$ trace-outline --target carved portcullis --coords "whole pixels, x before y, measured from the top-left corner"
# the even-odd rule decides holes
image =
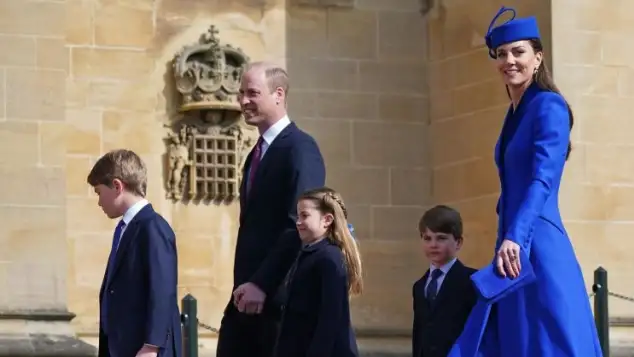
[[[240,49],[227,45],[221,45],[217,37],[218,31],[212,25],[208,32],[201,36],[199,43],[185,47],[175,56],[173,69],[176,89],[181,96],[180,111],[183,115],[177,122],[169,126],[172,131],[167,134],[168,152],[167,198],[177,199],[222,201],[238,199],[243,162],[255,141],[255,129],[246,125],[242,116],[237,98],[241,77],[248,65],[249,59]]]

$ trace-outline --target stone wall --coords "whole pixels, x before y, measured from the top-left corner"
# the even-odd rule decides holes
[[[543,2],[507,1],[504,5],[517,8],[519,17],[537,15],[546,51],[546,61],[554,75],[555,81],[572,106],[576,120],[572,135],[573,151],[566,167],[560,200],[562,214],[583,270],[588,291],[592,283],[594,269],[601,265],[610,272],[610,290],[634,297],[634,290],[630,284],[633,261],[627,238],[634,228],[632,177],[632,123],[628,109],[634,92],[632,82],[633,65],[628,61],[631,50],[624,43],[634,32],[631,22],[634,6],[626,1],[610,4],[594,0],[573,1],[553,0]],[[509,103],[503,86],[486,52],[483,37],[491,19],[502,4],[496,1],[472,2],[464,0],[444,0],[427,17],[429,28],[429,74],[431,122],[430,134],[433,172],[433,197],[435,202],[449,202],[460,208],[466,221],[467,243],[463,252],[467,262],[477,266],[485,264],[492,256],[496,230],[494,209],[499,188],[493,160],[493,148]],[[634,310],[633,303],[612,298],[610,302],[610,315],[630,321]]]
[[[64,40],[65,3],[57,1],[31,1],[8,0],[0,2],[0,135],[0,174],[3,180],[0,192],[0,216],[2,220],[0,234],[0,355],[39,355],[61,350],[76,356],[90,356],[96,354],[95,348],[76,340],[72,326],[68,322],[74,317],[68,311],[69,291],[67,281],[67,270],[69,258],[67,242],[66,177],[65,109],[68,56]]]
[[[318,139],[327,163],[327,183],[341,192],[349,208],[352,222],[360,239],[366,272],[367,290],[353,305],[355,324],[362,329],[409,329],[411,325],[411,285],[424,271],[418,248],[417,223],[425,205],[430,203],[428,139],[427,82],[425,67],[426,45],[426,32],[418,1],[382,1],[358,0],[355,8],[296,5],[288,7],[289,20],[286,33],[288,66],[293,83],[290,95],[290,116]]]
[[[230,293],[238,207],[173,203],[164,198],[165,125],[176,117],[177,105],[170,68],[174,53],[197,40],[212,24],[218,27],[220,41],[243,48],[252,60],[270,59],[286,64],[291,76],[290,117],[317,138],[327,160],[328,184],[343,192],[361,243],[366,268],[367,294],[353,302],[354,322],[360,329],[405,332],[411,327],[411,284],[427,267],[418,250],[417,221],[424,208],[434,203],[448,203],[461,209],[466,223],[467,240],[463,252],[464,261],[477,267],[490,260],[495,233],[495,204],[499,187],[491,154],[509,101],[484,49],[482,37],[499,4],[493,1],[439,0],[424,20],[418,0],[355,0],[306,0],[232,1],[210,0],[3,0],[0,4],[0,105],[0,169],[4,174],[4,187],[0,192],[0,215],[6,218],[0,232],[0,288],[0,309],[49,308],[76,312],[75,329],[86,337],[97,333],[97,298],[115,222],[105,219],[84,179],[94,161],[107,150],[124,146],[140,153],[150,167],[149,199],[177,230],[180,261],[180,295],[190,292],[199,298],[200,320],[217,326]],[[509,1],[506,5],[517,6],[520,16],[538,15],[555,78],[575,109],[574,151],[568,166],[561,202],[564,216],[589,285],[592,271],[599,263],[610,269],[612,290],[632,295],[629,247],[624,239],[632,230],[632,149],[627,105],[634,92],[627,40],[632,33],[631,16],[634,10],[624,2],[609,6],[595,0],[555,0],[544,2]],[[613,316],[627,316],[634,312],[633,306],[611,299]]]
[[[288,3],[281,1],[161,1],[67,0],[68,17],[75,19],[66,29],[70,68],[67,80],[67,117],[68,237],[71,260],[69,284],[70,309],[78,314],[76,325],[82,335],[97,332],[97,297],[114,223],[104,218],[96,203],[96,197],[84,183],[86,173],[99,155],[115,147],[128,147],[140,153],[149,165],[150,177],[149,198],[176,230],[178,239],[181,296],[188,292],[199,298],[200,319],[217,327],[230,294],[232,263],[236,232],[237,205],[219,206],[173,204],[163,198],[164,124],[176,117],[177,101],[170,72],[172,56],[185,45],[193,43],[213,24],[217,27],[221,42],[240,47],[254,60],[275,60],[287,65],[291,76],[290,109],[291,118],[318,139],[328,165],[328,183],[343,193],[362,244],[367,274],[367,295],[354,302],[354,318],[359,327],[369,329],[409,329],[411,284],[422,271],[417,245],[416,221],[430,198],[427,146],[427,90],[425,72],[425,30],[417,0],[391,2],[360,0],[353,9],[346,4]]]
[[[171,60],[183,46],[196,43],[212,24],[218,26],[221,42],[243,47],[253,59],[284,58],[284,12],[281,4],[255,4],[249,1],[238,2],[204,1],[161,1],[68,0],[66,4],[68,17],[78,21],[69,22],[66,29],[67,47],[70,57],[70,69],[67,81],[67,122],[68,232],[71,267],[69,274],[70,309],[79,315],[75,322],[79,333],[91,336],[98,331],[98,310],[97,297],[110,245],[114,222],[105,218],[96,203],[96,197],[85,183],[86,174],[97,158],[106,151],[124,146],[141,154],[148,166],[149,175],[148,196],[155,209],[168,219],[176,232],[179,252],[179,296],[190,293],[199,299],[200,319],[217,326],[224,307],[228,301],[232,284],[232,263],[236,232],[237,205],[174,204],[165,199],[164,164],[166,125],[176,117],[178,104],[171,72]]]
[[[67,303],[66,276],[67,248],[66,244],[65,161],[65,144],[62,137],[65,126],[64,102],[66,97],[65,80],[68,65],[64,42],[64,4],[57,2],[36,2],[8,0],[0,2],[0,125],[0,172],[3,182],[0,192],[0,248],[0,310],[5,314],[36,309],[54,311],[65,311]]]
[[[489,23],[501,6],[497,1],[457,1],[440,1],[427,16],[429,31],[428,42],[429,46],[430,134],[433,192],[434,202],[449,204],[459,209],[465,222],[466,242],[461,253],[465,261],[474,266],[482,266],[491,260],[497,232],[497,216],[495,211],[499,190],[499,183],[493,157],[493,152],[509,102],[504,86],[489,56],[484,40]],[[545,39],[545,47],[549,49],[549,2],[508,1],[503,5],[516,8],[519,16],[537,15]]]
[[[586,279],[591,285],[593,270],[601,264],[609,271],[610,290],[634,297],[634,286],[630,283],[634,278],[634,256],[630,239],[634,232],[634,144],[631,134],[634,130],[634,122],[631,116],[631,104],[634,97],[634,65],[631,60],[632,47],[626,44],[634,33],[634,3],[626,1],[611,3],[589,0],[577,1],[552,0],[552,25],[553,57],[555,80],[571,103],[575,116],[573,151],[571,155],[571,166],[566,173],[561,202],[566,225],[582,263]],[[610,298],[610,315],[617,317],[629,317],[630,325],[634,314],[634,304],[618,299]]]

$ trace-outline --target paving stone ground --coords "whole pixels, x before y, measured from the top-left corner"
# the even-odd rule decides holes
[[[411,345],[408,339],[373,339],[369,340],[363,340],[359,342],[360,353],[360,357],[411,357]],[[634,343],[619,343],[612,346],[610,357],[634,357]],[[210,349],[200,350],[199,357],[215,357],[215,351]]]

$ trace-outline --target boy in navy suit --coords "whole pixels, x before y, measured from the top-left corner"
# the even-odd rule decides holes
[[[430,268],[421,279],[414,284],[413,291],[414,322],[413,327],[413,357],[445,357],[461,333],[467,318],[477,299],[476,293],[469,276],[477,270],[464,266],[457,258],[457,254],[463,243],[463,224],[459,212],[447,206],[439,205],[425,212],[419,223],[419,230],[424,254],[430,262]]]
[[[106,154],[97,161],[88,176],[87,181],[93,188],[98,197],[98,204],[106,215],[112,219],[120,218],[114,233],[112,246],[100,292],[99,357],[179,357],[181,353],[181,336],[180,315],[177,302],[177,256],[174,232],[166,221],[156,212],[145,198],[147,183],[146,167],[138,155],[128,150],[115,150]]]

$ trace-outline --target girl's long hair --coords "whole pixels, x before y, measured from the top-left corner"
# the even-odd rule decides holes
[[[343,253],[344,257],[348,280],[348,291],[351,296],[359,295],[363,292],[362,266],[360,254],[357,242],[349,230],[347,219],[347,212],[341,195],[332,189],[327,187],[324,187],[308,191],[300,196],[299,200],[310,200],[316,203],[318,210],[323,214],[332,214],[334,218],[332,223],[329,228],[328,239],[334,244],[340,248]]]

